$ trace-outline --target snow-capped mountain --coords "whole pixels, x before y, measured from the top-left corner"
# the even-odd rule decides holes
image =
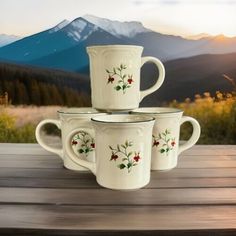
[[[220,54],[236,52],[236,38],[228,38],[224,36],[210,37],[205,37],[198,40],[193,40],[171,35],[166,35],[146,29],[140,22],[122,22],[110,20],[89,15],[77,18],[71,22],[64,20],[54,27],[22,39],[8,45],[0,48],[0,57],[1,61],[10,61],[32,65],[63,69],[66,70],[84,72],[88,73],[88,58],[85,47],[93,45],[116,44],[139,45],[144,47],[143,56],[147,55],[157,57],[163,61],[166,61],[181,58],[189,57],[202,54]]]
[[[117,37],[125,36],[126,37],[133,37],[139,33],[149,32],[152,31],[148,29],[143,26],[141,22],[134,21],[128,22],[124,22],[116,21],[98,17],[91,15],[86,15],[82,17],[95,25],[99,26],[102,29],[112,34]]]
[[[20,39],[21,39],[21,37],[13,35],[0,34],[0,47],[7,45],[16,41]]]
[[[85,18],[80,17],[71,22],[71,24],[70,24],[61,31],[63,31],[67,33],[67,35],[77,42],[80,42],[88,38],[89,35],[98,30],[99,30],[99,27],[91,23],[84,19]]]
[[[66,19],[62,21],[61,22],[51,29],[50,28],[49,33],[53,33],[58,31],[63,28],[70,23],[70,21]]]
[[[25,62],[30,63],[30,61],[52,54],[58,52],[65,50],[72,47],[86,39],[90,34],[101,29],[97,26],[96,26],[82,18],[78,18],[73,21],[69,23],[65,20],[60,23],[54,27],[50,29],[24,38],[14,43],[1,48],[0,49],[0,58],[17,62]]]

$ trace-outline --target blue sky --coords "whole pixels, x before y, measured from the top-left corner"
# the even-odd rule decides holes
[[[133,21],[131,20],[141,21],[147,27],[159,32],[185,36],[202,33],[208,33],[213,35],[220,34],[224,34],[228,36],[236,36],[236,0],[145,0],[0,0],[0,33],[11,34],[26,36],[46,29],[52,27],[64,19],[72,20],[78,17],[86,14],[90,14],[111,19],[125,21]]]

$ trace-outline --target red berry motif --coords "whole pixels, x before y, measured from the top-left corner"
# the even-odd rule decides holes
[[[139,154],[136,155],[132,158],[137,162],[141,159],[139,155]]]
[[[164,132],[160,132],[159,134],[151,136],[153,137],[153,147],[159,147],[159,152],[164,154],[165,153],[167,157],[169,154],[169,152],[173,150],[176,144],[175,139],[175,137],[172,137],[171,131],[168,129],[167,128]]]
[[[106,72],[108,76],[107,84],[113,84],[114,80],[116,86],[112,87],[117,91],[122,91],[124,95],[125,94],[127,89],[132,87],[131,86],[131,85],[134,81],[132,77],[132,73],[131,75],[126,73],[127,66],[124,64],[120,64],[120,66],[116,67],[111,68],[113,69],[106,69]]]
[[[153,148],[155,145],[156,147],[160,144],[159,141],[154,140],[153,144]]]
[[[113,153],[111,156],[111,159],[109,160],[113,160],[116,161],[118,157],[119,156]]]
[[[127,82],[130,84],[133,82],[134,82],[132,78],[132,74],[131,77],[129,74]]]
[[[110,76],[109,75],[108,82],[109,83],[113,83],[114,82],[114,78]]]
[[[111,151],[111,156],[110,161],[114,160],[116,163],[117,167],[121,170],[123,169],[127,169],[129,174],[133,168],[138,165],[138,161],[139,162],[141,158],[140,156],[140,152],[137,152],[130,150],[132,147],[134,142],[126,140],[125,143],[121,144],[117,144],[116,147],[109,146],[109,147]]]
[[[78,154],[82,155],[82,154],[86,156],[87,157],[90,153],[94,151],[95,145],[94,138],[90,136],[87,132],[83,131],[78,131],[78,132],[73,138],[71,142],[71,144],[73,147],[74,145],[77,150]]]
[[[72,145],[77,145],[78,142],[74,140],[72,141]]]

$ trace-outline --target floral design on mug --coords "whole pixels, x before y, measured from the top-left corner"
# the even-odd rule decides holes
[[[113,67],[112,71],[106,69],[106,71],[108,74],[107,84],[113,84],[115,81],[116,86],[113,88],[117,91],[123,91],[123,95],[124,94],[126,93],[126,89],[130,88],[132,83],[134,82],[133,77],[133,75],[123,73],[125,72],[123,71],[127,69],[127,66],[121,63],[119,67]]]
[[[72,145],[73,146],[78,145],[77,153],[78,152],[80,154],[85,154],[86,158],[89,154],[89,153],[93,152],[95,148],[95,145],[94,138],[91,137],[87,132],[83,131],[79,131],[73,138],[71,143]]]
[[[141,158],[140,156],[140,152],[132,151],[127,150],[134,145],[133,144],[131,141],[125,141],[125,144],[124,144],[119,145],[118,143],[116,148],[114,148],[111,146],[109,146],[110,150],[112,151],[110,159],[110,161],[116,161],[121,159],[122,162],[116,166],[120,169],[127,169],[128,171],[128,173],[130,173],[133,167],[138,165],[138,161],[139,162]]]
[[[160,147],[159,152],[161,153],[165,153],[168,157],[169,152],[174,148],[176,144],[175,140],[176,139],[171,137],[171,131],[167,129],[163,132],[158,134],[157,136],[153,135],[152,134],[153,140],[152,147]]]

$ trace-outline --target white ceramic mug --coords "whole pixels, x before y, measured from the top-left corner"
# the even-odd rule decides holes
[[[65,140],[66,135],[77,127],[77,133],[75,133],[71,141],[72,143],[73,150],[76,156],[76,158],[86,160],[94,161],[95,157],[94,151],[95,147],[94,134],[94,130],[91,123],[91,118],[97,116],[107,114],[105,113],[100,113],[96,110],[92,108],[69,108],[58,111],[59,120],[53,119],[46,119],[42,121],[37,125],[35,133],[37,142],[45,149],[50,152],[57,154],[63,161],[65,167],[72,170],[87,170],[87,169],[77,164],[71,160],[68,154],[65,150],[64,146]],[[49,146],[42,138],[42,130],[45,124],[49,124],[49,123],[57,126],[57,128],[61,130],[62,142],[62,148],[57,148]]]
[[[87,52],[89,56],[90,64],[91,89],[92,101],[92,106],[97,109],[102,110],[114,111],[131,110],[139,107],[139,104],[143,98],[159,89],[164,80],[165,74],[165,70],[163,65],[160,60],[154,57],[141,57],[143,47],[131,45],[109,45],[105,46],[95,46],[87,47]],[[159,76],[156,83],[150,88],[140,92],[140,69],[145,62],[151,62],[155,64],[159,71]]]
[[[74,153],[71,146],[71,140],[78,131],[77,129],[68,134],[65,141],[65,147],[66,151],[70,156],[74,162],[91,170],[96,176],[97,181],[101,186],[112,189],[123,190],[138,189],[148,184],[150,180],[151,157],[152,131],[155,120],[155,118],[137,115],[124,115],[109,115],[92,118],[92,122],[95,129],[96,151],[95,149],[96,163],[89,162],[84,160],[78,159]]]
[[[178,159],[179,154],[188,149],[192,147],[198,140],[200,136],[200,126],[197,120],[191,117],[187,116],[182,116],[184,111],[174,108],[170,108],[158,107],[154,108],[150,107],[151,108],[140,108],[130,112],[136,114],[150,115],[156,119],[155,124],[153,129],[152,140],[152,170],[167,170],[176,167]],[[193,131],[192,135],[189,140],[182,144],[179,144],[180,126],[185,122],[190,122],[193,127]]]

